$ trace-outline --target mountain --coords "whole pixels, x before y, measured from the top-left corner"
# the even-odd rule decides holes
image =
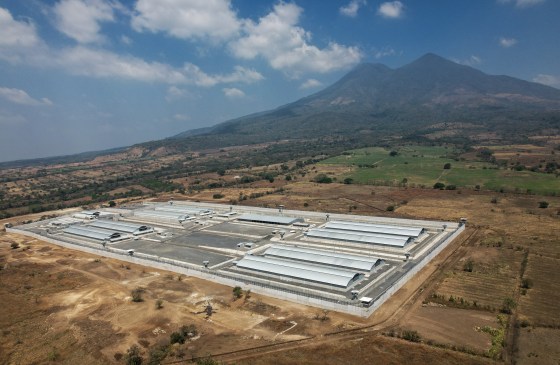
[[[332,85],[317,93],[273,110],[231,120],[217,125],[197,136],[211,135],[226,143],[226,135],[236,141],[258,142],[288,138],[301,138],[334,135],[374,134],[378,135],[397,134],[407,134],[438,123],[459,122],[477,123],[486,128],[493,130],[520,128],[524,131],[531,129],[558,127],[560,115],[560,90],[551,87],[506,76],[495,76],[486,74],[469,66],[461,65],[433,54],[427,54],[411,63],[395,70],[381,64],[361,64]]]

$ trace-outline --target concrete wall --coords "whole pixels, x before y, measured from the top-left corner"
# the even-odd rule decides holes
[[[272,297],[330,310],[342,312],[363,317],[368,317],[438,254],[446,247],[465,229],[463,225],[453,232],[410,270],[406,273],[374,300],[371,306],[363,307],[359,302],[346,299],[342,299],[338,296],[311,290],[299,292],[281,283],[269,281],[268,283],[256,281],[249,276],[243,275],[232,275],[220,272],[213,272],[199,266],[179,261],[146,254],[136,253],[129,255],[127,251],[108,247],[104,249],[100,244],[72,243],[66,242],[17,228],[6,228],[7,232],[15,233],[24,235],[67,248],[116,259],[136,264],[170,271],[213,281],[228,286],[239,286],[257,293],[267,295]]]

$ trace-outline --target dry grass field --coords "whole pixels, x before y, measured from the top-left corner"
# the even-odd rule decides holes
[[[543,197],[468,190],[445,191],[429,189],[313,183],[308,181],[316,174],[328,172],[341,177],[345,171],[327,171],[320,165],[293,181],[258,181],[240,188],[216,188],[189,195],[188,200],[223,202],[257,193],[252,198],[240,199],[240,204],[273,207],[281,203],[288,209],[309,210],[410,218],[448,220],[469,219],[469,232],[460,243],[446,251],[368,320],[330,312],[327,321],[314,320],[317,309],[252,294],[250,298],[233,301],[231,288],[197,279],[84,254],[11,234],[0,235],[0,297],[5,308],[0,314],[0,363],[119,364],[130,345],[137,344],[147,362],[151,351],[169,342],[169,335],[183,325],[194,324],[201,336],[172,346],[168,361],[185,359],[301,339],[307,340],[255,352],[215,357],[228,363],[247,364],[338,364],[346,362],[399,364],[405,363],[482,364],[494,362],[485,356],[494,346],[495,337],[481,328],[498,329],[502,326],[497,319],[503,300],[510,296],[517,304],[506,318],[504,347],[498,344],[498,356],[508,363],[529,364],[558,364],[559,331],[557,306],[560,283],[557,267],[560,256],[560,197],[546,197],[550,207],[542,210],[538,206]],[[421,344],[381,335],[389,330],[418,331]],[[476,308],[431,299],[434,293],[478,303]],[[130,292],[142,287],[144,302],[132,303]],[[209,299],[217,311],[207,320],[202,312]],[[369,330],[326,336],[332,332],[354,329],[367,326]],[[532,285],[523,296],[521,286],[524,278],[531,278]],[[468,259],[474,262],[472,273],[463,270]],[[163,299],[163,309],[156,309],[156,299]],[[284,334],[278,334],[290,327],[292,321],[298,324]],[[14,241],[21,246],[17,250],[9,247]],[[215,193],[224,194],[222,199],[213,199]]]

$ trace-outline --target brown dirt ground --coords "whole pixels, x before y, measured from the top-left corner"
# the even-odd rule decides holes
[[[521,330],[519,341],[519,348],[520,348],[517,359],[517,364],[522,365],[546,365],[544,364],[556,365],[560,363],[560,329],[542,328],[526,328]]]

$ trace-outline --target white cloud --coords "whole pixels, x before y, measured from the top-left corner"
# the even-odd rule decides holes
[[[0,7],[0,58],[9,62],[14,63],[20,62],[24,58],[26,54],[43,49],[43,45],[36,32],[34,24],[26,21],[19,21],[14,19],[8,10]]]
[[[383,48],[385,49],[378,50],[375,52],[374,57],[377,59],[384,58],[382,57],[392,56],[396,54],[396,51],[392,48]]]
[[[241,98],[245,97],[245,93],[241,90],[237,88],[223,88],[222,90],[225,96],[229,98]]]
[[[521,8],[525,8],[537,5],[541,3],[543,3],[547,0],[498,0],[499,3],[507,4],[508,3],[514,3],[516,7]]]
[[[468,66],[474,66],[478,65],[482,63],[482,59],[479,57],[475,55],[471,55],[469,58],[462,60],[457,59],[453,58],[452,60],[457,63],[460,64]]]
[[[366,4],[366,0],[352,0],[348,5],[340,7],[339,10],[340,14],[350,17],[356,17],[359,9],[361,6]]]
[[[300,85],[300,89],[307,89],[319,87],[323,85],[321,82],[315,79],[309,79]]]
[[[175,86],[170,86],[167,90],[166,97],[165,97],[168,102],[176,101],[185,97],[185,90],[177,87]]]
[[[243,30],[244,36],[230,43],[230,48],[234,56],[245,59],[252,59],[260,56],[267,60],[272,68],[283,71],[292,77],[298,78],[303,72],[319,72],[323,73],[348,67],[359,62],[362,57],[361,51],[356,47],[348,47],[332,42],[327,47],[322,49],[310,44],[311,34],[297,25],[303,9],[292,3],[279,3],[274,6],[273,11],[261,18],[256,23],[250,20],[245,21]]]
[[[123,44],[127,45],[131,45],[133,43],[132,39],[131,39],[127,36],[126,35],[122,35],[120,39]]]
[[[18,104],[32,106],[49,106],[54,104],[47,98],[43,98],[39,100],[32,98],[28,93],[23,90],[19,89],[11,88],[0,87],[0,97],[1,97],[11,102]]]
[[[558,88],[560,88],[560,77],[555,76],[546,74],[538,74],[537,76],[533,78],[533,81],[539,83],[550,86]]]
[[[404,4],[400,1],[394,1],[390,2],[385,2],[380,5],[378,9],[378,14],[384,17],[389,18],[397,18],[401,17],[404,9]]]
[[[240,22],[232,8],[229,0],[139,0],[136,4],[132,22],[133,28],[139,32],[146,30],[153,32],[164,32],[172,36],[182,39],[198,39],[225,40],[237,34],[240,26]]]
[[[508,38],[502,37],[499,39],[499,43],[501,47],[505,48],[509,48],[517,44],[517,40],[513,38]]]
[[[24,117],[20,115],[15,114],[7,113],[1,110],[0,111],[0,126],[9,126],[20,125],[26,123],[27,123],[27,119]]]
[[[115,20],[114,16],[113,5],[103,0],[62,0],[54,6],[53,10],[56,16],[56,27],[64,34],[80,43],[98,43],[103,41],[104,39],[100,32],[100,22],[112,22]]]
[[[224,75],[217,74],[215,75],[210,75],[205,73],[197,66],[190,63],[186,63],[183,68],[183,72],[189,81],[195,85],[208,87],[223,83],[232,83],[236,82],[253,83],[265,78],[258,72],[252,69],[248,69],[241,66],[234,66],[234,72]]]

